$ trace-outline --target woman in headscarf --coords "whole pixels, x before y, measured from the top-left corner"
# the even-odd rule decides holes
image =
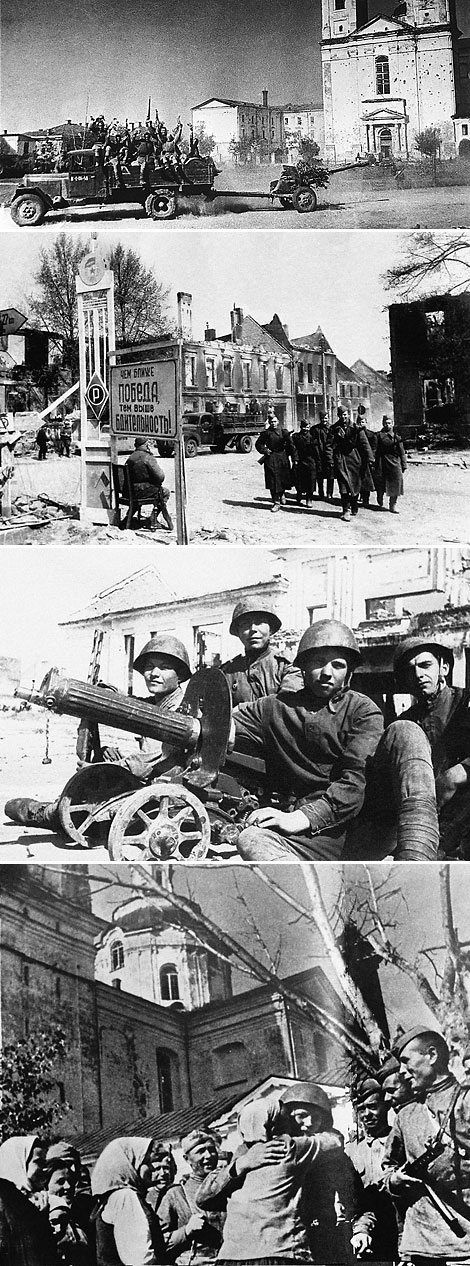
[[[181,1183],[171,1186],[162,1198],[158,1208],[158,1216],[172,1261],[177,1258],[178,1266],[189,1263],[195,1263],[216,1258],[222,1241],[221,1231],[223,1219],[220,1213],[205,1213],[198,1207],[196,1196],[202,1181],[218,1167],[218,1149],[214,1136],[205,1129],[195,1129],[181,1140],[183,1156],[189,1165],[190,1173]]]
[[[98,1199],[95,1209],[97,1266],[152,1266],[158,1266],[168,1260],[160,1227],[152,1210],[146,1203],[145,1197],[153,1179],[153,1138],[121,1137],[108,1144],[96,1162],[92,1175],[92,1193]]]
[[[318,1156],[342,1152],[342,1139],[332,1130],[308,1138],[291,1138],[285,1132],[285,1113],[279,1100],[266,1099],[254,1101],[243,1109],[238,1120],[238,1128],[246,1149],[238,1153],[228,1167],[207,1178],[198,1192],[197,1199],[202,1208],[220,1207],[221,1201],[227,1201],[227,1214],[219,1260],[225,1263],[258,1263],[313,1262],[307,1231],[301,1215],[302,1185]]]
[[[47,1217],[32,1204],[29,1198],[12,1183],[0,1177],[0,1258],[1,1266],[59,1266],[59,1261]]]
[[[43,1187],[45,1179],[44,1168],[45,1152],[46,1148],[37,1135],[13,1136],[0,1145],[0,1178],[5,1179],[25,1194],[29,1195]]]

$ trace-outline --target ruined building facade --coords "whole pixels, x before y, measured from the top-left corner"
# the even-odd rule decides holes
[[[325,158],[331,163],[354,161],[357,156],[370,154],[377,158],[407,158],[414,149],[415,136],[430,128],[437,128],[441,136],[441,157],[453,157],[468,134],[469,120],[462,117],[469,105],[461,92],[460,33],[457,26],[454,0],[401,0],[391,17],[378,16],[369,21],[368,0],[322,0],[322,64],[325,123]]]

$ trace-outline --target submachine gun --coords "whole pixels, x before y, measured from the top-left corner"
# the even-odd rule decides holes
[[[420,1156],[400,1166],[401,1171],[410,1177],[418,1180],[434,1208],[457,1238],[462,1239],[466,1237],[467,1232],[458,1221],[455,1208],[448,1204],[439,1194],[428,1175],[428,1170],[431,1163],[445,1151],[445,1146],[441,1138],[437,1137],[429,1143]]]
[[[160,769],[155,770],[156,781],[146,785],[120,763],[97,761],[78,770],[66,784],[57,803],[57,814],[66,838],[87,848],[107,843],[112,860],[164,860],[199,861],[206,857],[230,857],[236,850],[236,839],[249,813],[258,806],[263,780],[264,762],[235,752],[228,758],[236,776],[239,766],[244,769],[244,787],[233,774],[220,771],[226,760],[231,726],[231,700],[228,682],[220,669],[200,669],[190,678],[179,710],[170,712],[150,702],[130,697],[109,687],[60,676],[57,669],[49,670],[37,691],[17,690],[16,696],[39,705],[56,714],[80,718],[79,741],[82,745],[84,728],[88,725],[96,740],[98,724],[163,742],[170,750]]]

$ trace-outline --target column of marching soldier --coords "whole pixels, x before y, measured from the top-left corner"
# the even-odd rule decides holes
[[[319,423],[310,427],[307,420],[300,421],[300,430],[292,433],[282,426],[272,406],[268,407],[266,427],[256,441],[256,448],[262,455],[266,486],[272,499],[272,513],[287,505],[286,493],[294,484],[298,507],[305,499],[306,509],[313,509],[315,489],[320,501],[332,502],[336,479],[341,501],[343,521],[348,521],[358,514],[360,503],[369,509],[371,493],[375,493],[377,508],[384,510],[384,496],[389,498],[389,511],[398,513],[397,501],[404,491],[403,475],[407,465],[403,442],[395,431],[392,419],[384,415],[380,432],[374,431],[366,426],[366,407],[360,404],[354,419],[345,405],[338,408],[336,422],[332,424],[327,413],[321,412]]]

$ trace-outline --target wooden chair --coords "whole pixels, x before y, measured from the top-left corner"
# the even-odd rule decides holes
[[[132,485],[127,466],[123,466],[113,463],[112,470],[115,504],[119,529],[130,528],[133,517],[136,513],[139,526],[141,525],[141,510],[144,505],[151,505],[155,508],[152,513],[152,527],[158,516],[161,511],[169,528],[173,526],[168,510],[162,500],[161,489],[156,486],[153,496],[148,490],[143,496],[138,495]],[[121,518],[121,507],[128,507],[125,518]]]

